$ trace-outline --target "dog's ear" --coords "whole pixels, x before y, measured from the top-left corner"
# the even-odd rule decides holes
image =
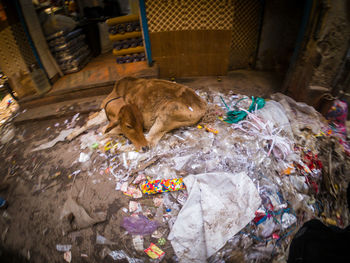
[[[130,104],[131,107],[130,108],[134,115],[137,121],[139,121],[142,126],[143,129],[144,125],[144,120],[141,112],[136,105],[132,104]]]
[[[113,129],[114,128],[118,126],[119,124],[119,120],[115,120],[117,121],[110,122],[106,128],[105,131],[105,133],[107,133]]]

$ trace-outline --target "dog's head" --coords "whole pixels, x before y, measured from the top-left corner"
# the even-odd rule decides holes
[[[148,148],[148,143],[143,133],[144,123],[142,115],[138,108],[132,104],[126,104],[122,106],[118,114],[114,114],[112,109],[106,109],[106,113],[110,120],[110,122],[105,131],[106,133],[110,131],[115,128],[118,128],[120,133],[127,137],[135,146],[138,150],[142,148],[143,149]]]

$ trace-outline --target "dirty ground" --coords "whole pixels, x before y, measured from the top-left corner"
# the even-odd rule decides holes
[[[261,129],[254,130],[255,120],[254,114],[246,116],[249,123],[230,125],[224,121],[226,109],[220,97],[229,105],[244,97],[235,94],[253,95],[267,98],[276,91],[274,84],[248,81],[242,72],[219,80],[215,78],[187,79],[178,81],[195,89],[211,106],[211,112],[201,121],[201,127],[186,127],[167,134],[156,149],[145,153],[137,153],[127,140],[121,137],[111,139],[103,137],[102,126],[98,126],[69,141],[64,138],[52,147],[36,151],[32,150],[51,141],[68,129],[73,129],[84,125],[89,117],[88,113],[74,114],[37,121],[23,122],[13,125],[11,120],[2,125],[1,131],[2,137],[7,136],[0,146],[1,165],[0,170],[1,179],[0,196],[8,201],[8,209],[0,210],[1,258],[6,258],[11,253],[24,262],[68,262],[71,256],[71,262],[151,262],[150,257],[142,250],[154,243],[165,252],[163,262],[178,262],[172,244],[167,238],[171,228],[187,198],[186,190],[154,195],[143,195],[139,199],[137,191],[131,192],[123,185],[123,181],[132,182],[138,175],[155,179],[186,178],[193,174],[220,172],[236,174],[244,170],[257,188],[262,202],[249,224],[236,234],[217,252],[209,258],[208,262],[266,262],[285,260],[288,254],[288,243],[305,220],[317,217],[328,223],[342,227],[349,223],[345,197],[349,162],[343,149],[336,138],[325,134],[317,137],[318,131],[297,122],[291,125],[291,130],[276,127],[276,118],[269,119],[274,125],[272,134],[260,134]],[[142,236],[128,233],[125,227],[125,218],[140,211],[150,221],[158,221],[158,232]],[[289,159],[283,154],[293,154],[293,152],[301,153],[299,157]],[[309,174],[303,172],[311,162],[315,169]],[[292,160],[305,161],[290,166]],[[211,128],[205,132],[205,125]],[[274,217],[280,222],[273,222]]]

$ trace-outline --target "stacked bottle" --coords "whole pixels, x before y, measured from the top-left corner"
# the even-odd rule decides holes
[[[140,25],[139,21],[135,21],[131,22],[119,24],[112,26],[109,27],[109,33],[112,35],[119,34],[123,34],[127,32],[134,32],[141,31]]]
[[[141,29],[138,15],[130,15],[109,19],[106,22],[109,27],[109,36],[110,40],[114,42],[113,49],[113,53],[116,57],[116,61],[118,64],[136,62],[145,60],[145,53],[144,49]]]
[[[128,49],[126,48],[134,47],[143,46],[143,42],[142,37],[137,37],[139,38],[134,38],[122,40],[115,42],[113,46],[115,50]]]
[[[135,62],[141,61],[145,61],[145,53],[136,53],[134,54],[122,56],[119,56],[116,58],[116,62],[119,64]]]

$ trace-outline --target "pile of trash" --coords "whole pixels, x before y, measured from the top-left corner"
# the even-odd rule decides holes
[[[16,101],[12,98],[10,94],[8,94],[1,100],[0,101],[0,134],[2,134],[0,141],[0,145],[5,144],[11,140],[15,135],[15,129],[11,123],[10,123],[14,116],[18,111],[19,106],[18,105]]]
[[[226,262],[232,260],[254,262],[286,260],[288,255],[288,246],[297,230],[306,220],[317,218],[328,224],[344,227],[349,224],[346,196],[348,180],[345,174],[349,165],[344,138],[342,142],[330,130],[329,122],[313,108],[303,103],[299,103],[281,93],[273,94],[269,100],[232,94],[211,93],[200,91],[196,93],[208,102],[208,113],[198,126],[181,128],[165,135],[157,146],[146,152],[139,152],[123,137],[104,137],[101,132],[93,129],[80,137],[82,149],[90,149],[79,156],[79,163],[87,162],[94,151],[104,160],[100,167],[93,167],[93,171],[109,177],[115,185],[115,190],[120,191],[130,200],[129,206],[122,209],[128,215],[123,218],[121,225],[131,236],[135,251],[145,253],[151,258],[159,260],[165,256],[164,247],[171,245],[176,255],[172,260],[183,262]],[[87,126],[61,132],[60,140],[73,139],[84,131]],[[108,255],[115,259],[125,258],[130,262],[140,262],[123,251],[108,251]],[[96,128],[106,124],[102,111],[89,120]],[[140,200],[147,198],[153,200],[153,205],[144,205]],[[144,242],[145,236],[150,237],[151,243]]]

